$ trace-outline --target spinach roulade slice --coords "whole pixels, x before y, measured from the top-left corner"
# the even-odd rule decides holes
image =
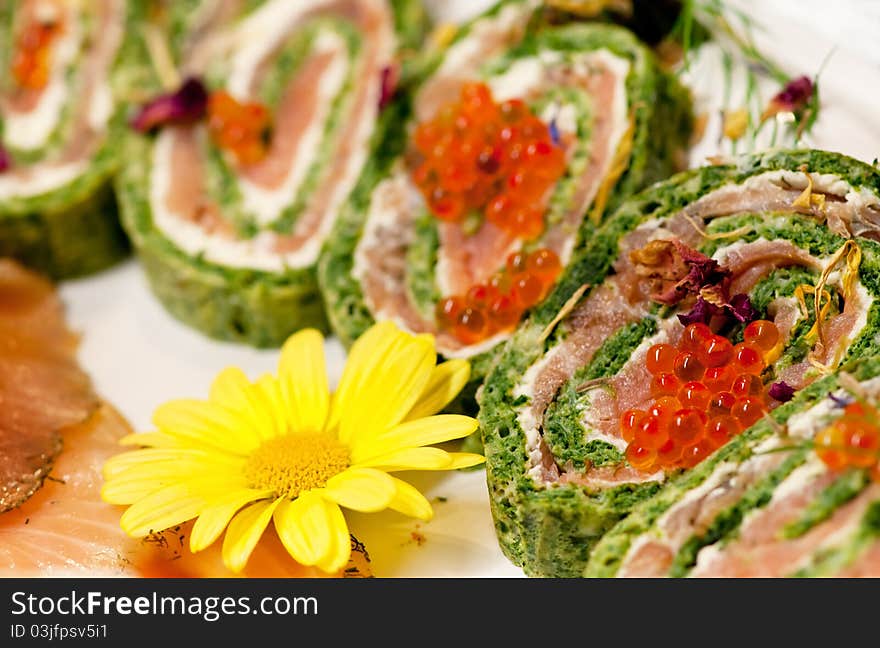
[[[835,154],[815,150],[748,156],[727,164],[685,172],[630,199],[595,234],[580,263],[567,269],[565,280],[585,287],[578,301],[552,297],[515,335],[483,387],[480,413],[492,507],[501,548],[530,574],[578,576],[583,572],[593,544],[639,501],[653,495],[674,473],[701,470],[702,461],[729,442],[743,445],[739,437],[778,405],[854,358],[877,354],[880,337],[880,286],[876,279],[880,264],[880,174],[869,165]]]
[[[358,178],[382,162],[373,153],[373,144],[396,118],[391,107],[382,112],[403,49],[412,47],[421,34],[424,16],[417,0],[273,0],[245,3],[230,1],[172,4],[166,18],[167,44],[153,32],[147,42],[160,77],[179,77],[189,81],[165,84],[180,90],[149,103],[133,120],[143,134],[133,133],[126,142],[126,163],[117,182],[125,225],[140,255],[153,291],[174,316],[211,336],[261,346],[279,345],[292,331],[307,326],[327,328],[314,270],[319,251]],[[180,72],[166,62],[180,60]]]
[[[385,142],[384,153],[394,157],[385,174],[363,176],[348,210],[343,213],[322,254],[319,276],[332,327],[344,342],[351,342],[375,320],[391,319],[409,331],[435,333],[438,351],[445,357],[471,358],[475,380],[484,377],[498,347],[511,334],[523,315],[552,292],[561,269],[570,264],[607,209],[619,204],[622,197],[672,171],[673,159],[684,145],[690,122],[688,97],[672,78],[659,71],[652,54],[623,28],[605,25],[573,24],[552,27],[533,17],[540,2],[504,2],[462,29],[411,96],[411,118]]]
[[[597,544],[585,573],[589,576],[787,577],[792,576],[879,577],[880,573],[880,419],[877,408],[880,391],[880,360],[872,358],[850,363],[845,370],[817,381],[790,403],[773,412],[772,419],[759,423],[696,469],[666,483],[657,494],[639,505]]]
[[[89,3],[52,0],[14,0],[0,5],[0,94],[0,256],[11,256],[56,278],[83,275],[106,267],[127,253],[127,241],[117,221],[110,180],[117,166],[116,140],[125,120],[117,85],[127,20],[131,20],[125,0],[97,0]]]

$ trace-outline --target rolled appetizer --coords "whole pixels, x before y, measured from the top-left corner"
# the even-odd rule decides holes
[[[314,268],[322,245],[361,174],[380,174],[385,163],[373,145],[397,118],[393,105],[384,110],[400,71],[400,54],[422,34],[423,14],[418,0],[271,0],[245,3],[226,0],[218,2],[174,2],[157,21],[165,29],[150,31],[146,43],[165,92],[146,104],[132,121],[135,131],[126,140],[125,164],[117,181],[124,224],[136,247],[154,292],[175,317],[211,336],[261,346],[278,346],[294,330],[308,326],[327,328]]]
[[[435,334],[438,352],[446,358],[470,358],[475,382],[484,377],[496,352],[526,314],[552,293],[563,270],[579,258],[579,251],[607,210],[617,206],[623,197],[672,171],[690,127],[689,98],[673,79],[659,70],[651,53],[627,30],[611,25],[578,23],[556,26],[541,21],[540,2],[515,0],[501,3],[460,30],[446,50],[436,57],[410,101],[410,119],[388,135],[383,151],[393,158],[385,173],[363,176],[349,208],[343,212],[322,254],[319,277],[333,330],[348,344],[376,320],[392,320],[410,332]]]
[[[880,244],[880,175],[874,167],[840,155],[817,150],[755,155],[684,173],[658,184],[626,202],[595,234],[579,262],[567,269],[558,290],[513,337],[482,389],[480,414],[492,508],[501,545],[509,558],[534,575],[575,576],[582,574],[594,543],[638,502],[651,496],[674,474],[701,469],[701,462],[727,443],[739,447],[772,425],[787,409],[773,409],[854,358],[874,356],[880,349]]]
[[[118,223],[110,179],[117,166],[116,138],[124,122],[124,111],[114,85],[124,46],[128,8],[125,0],[95,0],[89,3],[60,0],[14,0],[0,4],[0,141],[0,256],[11,256],[56,278],[82,275],[104,268],[122,257],[127,251],[127,241]]]
[[[685,576],[696,577],[880,577],[880,411],[880,362],[875,358],[855,363],[851,371],[822,378],[788,404],[775,411],[772,420],[760,422],[695,469],[665,484],[653,497],[637,505],[631,514],[604,536],[594,550],[584,575],[631,577]]]

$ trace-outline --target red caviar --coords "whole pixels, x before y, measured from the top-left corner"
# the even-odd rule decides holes
[[[470,287],[464,296],[449,296],[439,301],[435,308],[435,319],[440,330],[450,332],[463,344],[474,344],[500,331],[514,327],[526,311],[544,299],[552,288],[561,270],[561,264],[557,256],[552,250],[542,248],[529,253],[517,252],[509,255],[504,269],[491,277],[487,283],[476,284]]]
[[[61,8],[54,1],[44,5],[49,8],[49,16],[33,15],[23,24],[17,35],[11,66],[11,73],[19,87],[36,90],[45,87],[49,80],[51,50],[53,42],[62,30],[62,25],[55,15],[60,16]]]
[[[766,353],[771,351],[776,345],[780,338],[778,329],[773,323],[766,320],[755,320],[746,326],[744,333],[744,341],[756,347]]]
[[[496,104],[488,86],[482,83],[467,83],[462,86],[459,100],[440,109],[434,118],[417,126],[412,138],[413,149],[411,159],[412,178],[423,194],[433,215],[443,221],[460,222],[469,214],[477,213],[501,229],[525,240],[537,239],[544,231],[544,213],[549,190],[563,174],[566,164],[564,149],[555,143],[549,128],[521,101],[515,99]],[[556,275],[559,269],[535,258],[534,267],[528,269],[535,274]]]
[[[676,396],[682,384],[675,374],[664,372],[653,376],[651,384],[651,393],[652,397],[657,398],[664,396]]]
[[[207,108],[209,132],[217,145],[233,154],[239,163],[246,166],[258,162],[264,158],[268,149],[267,144],[270,125],[270,116],[266,107],[256,102],[241,103],[226,91],[216,91],[210,95]]]
[[[841,470],[852,467],[869,469],[872,480],[880,481],[880,412],[873,406],[864,402],[855,402],[845,406],[843,415],[816,435],[814,439],[815,450],[820,459],[832,470]]]
[[[747,328],[746,342],[734,346],[724,337],[714,334],[708,326],[699,323],[686,326],[677,345],[665,343],[652,345],[646,353],[645,366],[651,376],[651,395],[655,400],[647,410],[627,410],[620,418],[621,435],[628,444],[626,456],[631,465],[638,470],[650,472],[693,466],[760,419],[768,409],[763,382],[759,375],[765,367],[765,357],[778,345],[779,335],[776,326],[770,321],[760,321],[758,326]]]

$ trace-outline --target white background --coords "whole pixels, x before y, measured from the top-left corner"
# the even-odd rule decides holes
[[[61,288],[71,326],[83,334],[79,359],[92,377],[98,391],[127,417],[138,431],[149,431],[152,409],[166,400],[184,397],[204,398],[214,375],[228,365],[240,366],[252,377],[274,370],[278,352],[256,350],[209,340],[173,320],[150,294],[138,265],[132,260],[95,277],[67,283]],[[822,76],[823,112],[812,142],[818,147],[841,151],[869,161],[880,154],[880,0],[825,3],[817,0],[738,1],[764,28],[756,33],[757,43],[794,75],[814,74],[827,54],[837,46]],[[422,525],[395,513],[349,516],[353,532],[366,544],[378,576],[522,576],[522,572],[507,561],[498,548],[491,523],[483,471],[448,474],[403,475],[425,490],[429,498],[444,497],[448,501],[435,503],[435,520]],[[465,18],[489,4],[482,0],[434,1],[432,11],[439,18]],[[336,340],[330,338],[326,345],[332,381],[338,379],[345,353]],[[421,546],[412,539],[413,531],[425,536]]]

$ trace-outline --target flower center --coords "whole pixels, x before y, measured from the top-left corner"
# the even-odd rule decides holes
[[[272,489],[279,495],[293,499],[303,491],[324,486],[330,478],[346,469],[350,464],[350,456],[348,448],[332,436],[325,434],[290,434],[264,442],[251,456],[244,468],[245,476],[251,487],[259,489]]]

